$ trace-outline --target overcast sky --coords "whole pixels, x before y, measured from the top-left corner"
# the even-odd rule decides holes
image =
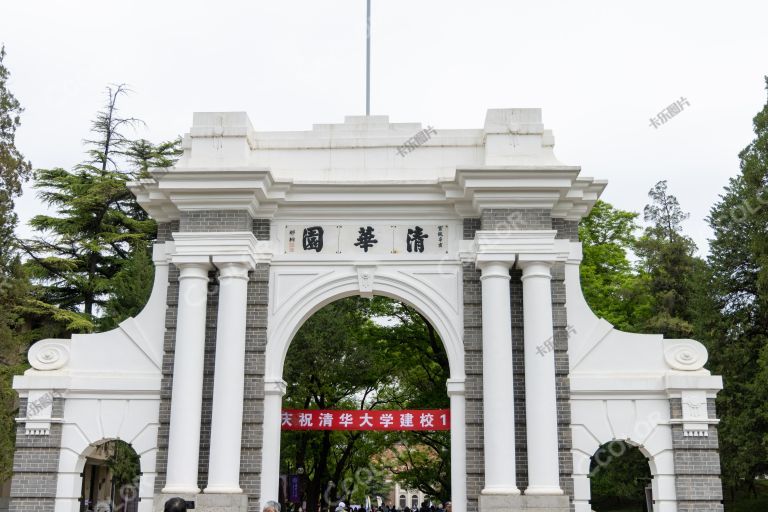
[[[768,74],[768,1],[653,1],[373,0],[372,114],[388,114],[392,122],[420,122],[440,128],[481,128],[488,107],[541,107],[546,127],[555,131],[557,157],[566,164],[582,165],[582,175],[610,180],[603,198],[619,208],[642,212],[649,188],[664,178],[691,217],[684,227],[705,253],[710,232],[703,218],[731,176],[738,174],[738,153],[753,139],[752,118],[767,101],[763,76]],[[4,0],[0,6],[0,41],[6,45],[11,89],[26,109],[16,143],[36,167],[71,167],[83,157],[82,139],[88,135],[89,123],[104,101],[105,85],[126,82],[135,92],[121,104],[124,113],[143,119],[148,127],[137,135],[160,141],[188,131],[193,111],[247,111],[257,130],[306,130],[314,123],[342,122],[344,115],[364,113],[365,0],[195,1],[50,1]],[[683,96],[691,106],[655,130],[649,119]],[[30,189],[18,205],[24,221],[41,209]]]

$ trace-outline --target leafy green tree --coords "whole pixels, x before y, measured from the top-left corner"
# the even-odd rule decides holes
[[[446,392],[446,382],[450,375],[448,359],[442,341],[433,326],[415,309],[398,301],[380,300],[378,315],[396,320],[387,335],[389,357],[398,362],[397,386],[386,389],[388,403],[393,404],[395,408],[408,409],[430,408],[435,409],[448,408],[450,404]],[[449,501],[451,492],[450,431],[413,431],[402,433],[395,443],[394,457],[385,466],[399,483],[408,488],[417,489],[441,501]]]
[[[708,221],[714,233],[707,262],[711,271],[706,293],[701,295],[697,334],[708,344],[710,369],[724,377],[725,389],[718,394],[717,405],[720,418],[719,433],[723,478],[733,497],[740,486],[750,487],[768,471],[768,325],[768,102],[753,120],[755,139],[739,154],[741,173],[732,179],[717,203],[712,207]]]
[[[31,164],[24,157],[16,146],[15,137],[23,110],[19,102],[8,88],[7,84],[10,74],[4,63],[6,53],[4,46],[0,48],[0,483],[11,477],[16,425],[15,419],[18,409],[17,395],[11,386],[13,376],[24,371],[26,367],[24,354],[28,345],[28,337],[23,335],[26,324],[16,307],[28,296],[29,288],[22,270],[14,240],[14,231],[18,221],[14,208],[14,199],[21,195],[23,184],[31,175]]]
[[[113,484],[119,489],[122,485],[135,483],[140,473],[140,459],[138,455],[131,445],[121,440],[107,441],[108,446],[107,450],[109,454],[106,463],[112,475]]]
[[[22,194],[22,185],[31,175],[31,163],[25,159],[16,146],[15,141],[16,131],[20,125],[20,117],[23,110],[19,102],[7,87],[7,83],[10,74],[4,63],[6,54],[4,45],[0,49],[0,264],[5,268],[14,257],[13,245],[9,243],[12,239],[17,220],[17,216],[14,211],[14,198]]]
[[[636,221],[638,214],[617,209],[607,202],[598,200],[588,216],[579,225],[579,237],[583,245],[583,260],[580,267],[581,283],[585,298],[593,311],[620,329],[627,331],[640,332],[650,315],[651,298],[648,292],[648,280],[646,274],[638,273],[628,258],[628,254],[634,247],[637,241],[635,232],[638,228]]]
[[[650,318],[646,321],[646,331],[660,333],[670,338],[686,338],[693,335],[693,314],[691,306],[696,282],[702,278],[703,266],[700,260],[694,257],[696,247],[692,240],[682,232],[682,223],[689,215],[683,212],[675,196],[668,193],[667,181],[659,181],[649,193],[652,202],[646,206],[644,212],[644,219],[651,223],[637,242],[635,252],[640,258],[641,270],[648,275],[650,292],[652,296],[652,309]]]
[[[156,224],[140,207],[127,187],[128,182],[145,174],[150,166],[171,166],[178,145],[176,141],[155,146],[145,141],[132,142],[122,132],[138,123],[137,119],[120,116],[117,102],[128,90],[122,85],[107,88],[107,104],[97,115],[92,126],[94,137],[86,142],[88,159],[70,172],[60,168],[36,170],[35,187],[41,200],[57,212],[53,215],[36,215],[29,224],[41,234],[35,239],[22,242],[28,257],[27,270],[44,291],[40,312],[44,314],[46,304],[77,315],[101,328],[110,327],[126,317],[136,313],[148,296],[151,288],[152,265],[147,253],[150,242],[156,237]],[[104,312],[109,312],[110,318],[100,320]],[[128,161],[127,167],[120,166],[123,159]]]

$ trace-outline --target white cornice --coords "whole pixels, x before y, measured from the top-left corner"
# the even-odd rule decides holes
[[[502,167],[457,170],[453,180],[351,182],[296,182],[288,180],[276,180],[268,170],[262,168],[212,169],[189,169],[157,172],[154,179],[140,180],[129,185],[140,203],[152,217],[161,222],[179,219],[181,210],[232,209],[247,210],[254,217],[270,218],[276,215],[289,216],[291,210],[311,208],[321,215],[323,210],[332,211],[339,208],[356,209],[362,214],[371,208],[411,207],[452,210],[461,217],[478,216],[483,210],[493,208],[540,208],[552,210],[553,217],[577,220],[587,214],[607,183],[578,177],[578,167],[559,167],[534,168]]]

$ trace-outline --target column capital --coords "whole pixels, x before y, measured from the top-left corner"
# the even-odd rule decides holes
[[[522,275],[521,280],[525,280],[531,278],[542,278],[551,279],[551,266],[553,262],[536,260],[537,261],[522,261],[518,262],[518,268],[522,269]]]
[[[284,380],[280,379],[265,379],[264,386],[266,395],[276,395],[281,397],[284,396],[287,390],[287,384]]]
[[[512,266],[512,262],[498,261],[487,261],[483,262],[479,262],[475,265],[481,270],[481,274],[480,281],[491,278],[499,278],[509,280],[511,279],[510,270]]]
[[[235,278],[236,279],[248,279],[248,272],[254,269],[256,265],[255,260],[249,256],[214,256],[212,259],[213,265],[219,270],[219,279]]]
[[[210,262],[210,259],[206,257],[173,257],[172,260],[173,264],[179,269],[179,279],[181,280],[190,278],[195,279],[201,279],[208,280],[208,272],[213,268]]]

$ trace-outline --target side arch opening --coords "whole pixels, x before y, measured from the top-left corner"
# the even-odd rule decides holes
[[[118,439],[102,441],[91,445],[84,452],[82,458],[80,511],[107,512],[119,511],[124,512],[139,512],[139,495],[141,472],[140,456],[131,445],[124,441]]]
[[[638,511],[653,512],[653,476],[649,457],[638,447],[624,440],[614,440],[600,446],[591,458],[589,475],[591,494],[590,504],[595,512],[623,512]]]

